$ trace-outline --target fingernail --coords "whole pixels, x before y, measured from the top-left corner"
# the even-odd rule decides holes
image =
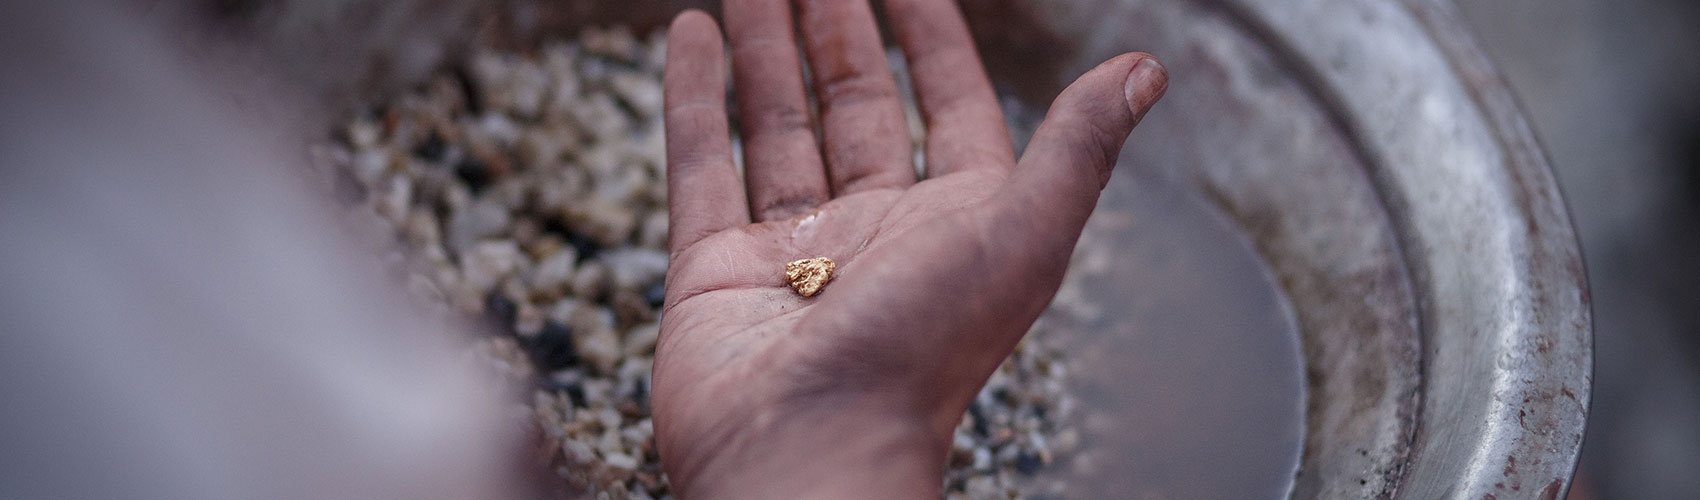
[[[1142,118],[1149,109],[1166,91],[1168,80],[1166,69],[1155,58],[1145,57],[1138,62],[1131,71],[1126,81],[1124,91],[1126,100],[1137,121]]]

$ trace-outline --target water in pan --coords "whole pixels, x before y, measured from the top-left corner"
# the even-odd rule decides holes
[[[1175,84],[1169,97],[1129,139],[1127,150],[1078,246],[1069,277],[1052,306],[1067,312],[1072,323],[1056,338],[1070,365],[1069,392],[1079,398],[1082,447],[1057,470],[1069,498],[1184,499],[1276,499],[1290,496],[1304,444],[1305,364],[1292,308],[1248,235],[1205,194],[1198,161],[1217,161],[1213,155],[1165,155],[1178,140],[1195,148],[1223,147],[1187,134],[1198,132],[1158,115],[1195,112],[1198,88],[1209,88],[1218,74],[1210,64],[1190,64],[1201,50],[1241,39],[1206,2],[1105,2],[1079,1],[1049,14],[1082,12],[1103,31],[1082,40],[1035,20],[1046,14],[1013,16],[1003,10],[1020,9],[1019,2],[992,2],[965,9],[980,36],[981,49],[999,87],[1024,97],[1026,104],[1009,98],[1004,106],[1020,145],[1043,115],[1045,102],[1086,65],[1069,70],[1068,65],[1098,61],[1125,50],[1146,50],[1169,56]],[[1222,120],[1235,115],[1210,108],[1207,115]]]
[[[1080,401],[1076,431],[1063,430],[1060,440],[1085,442],[1050,475],[1060,483],[1034,489],[1067,498],[1190,499],[1286,498],[1291,490],[1303,446],[1304,366],[1296,323],[1287,302],[1250,240],[1201,193],[1198,184],[1174,179],[1162,169],[1123,163],[1109,184],[1077,248],[1066,282],[1038,328],[1063,351],[1069,372],[1067,392]],[[1044,112],[1005,94],[1003,106],[1018,147],[1025,144]],[[890,57],[901,81],[905,75],[896,53]],[[1137,130],[1129,142],[1141,140]]]
[[[1290,490],[1303,442],[1303,368],[1296,326],[1289,309],[1250,243],[1199,195],[1187,187],[1123,169],[1105,193],[1073,264],[1088,271],[1103,266],[1102,275],[1076,280],[1063,293],[1092,295],[1098,311],[1086,311],[1091,320],[1062,341],[1070,357],[1072,389],[1082,401],[1084,446],[1063,472],[1071,498],[1166,499],[1170,498],[1223,499],[1285,498]]]

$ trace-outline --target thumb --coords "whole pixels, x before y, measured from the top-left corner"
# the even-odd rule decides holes
[[[1167,71],[1152,55],[1131,52],[1106,61],[1080,77],[1058,96],[1031,140],[1006,188],[1009,200],[1038,220],[1036,226],[1067,232],[1066,240],[1073,241],[1095,206],[1098,194],[1107,183],[1126,138],[1151,107],[1162,97],[1168,86]]]

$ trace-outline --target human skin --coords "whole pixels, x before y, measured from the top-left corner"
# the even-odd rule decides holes
[[[1011,351],[1057,291],[1077,239],[1129,133],[1167,88],[1167,73],[1153,57],[1140,53],[1119,55],[1084,74],[1058,97],[1019,161],[964,21],[952,0],[885,0],[888,20],[908,61],[927,131],[925,176],[916,178],[907,126],[870,7],[864,0],[727,0],[724,9],[745,158],[744,176],[733,163],[726,103],[726,51],[715,19],[697,10],[680,14],[671,27],[664,82],[671,248],[652,395],[658,450],[676,493],[684,500],[791,498],[937,499],[953,429],[983,382]],[[816,295],[805,299],[788,287],[783,271],[787,261],[826,256],[838,264],[833,279]],[[805,85],[813,84],[819,123],[811,114]],[[812,82],[804,82],[803,61],[809,62]]]

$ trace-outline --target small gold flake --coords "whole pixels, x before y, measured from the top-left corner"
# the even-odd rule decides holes
[[[833,276],[835,264],[830,258],[818,257],[793,261],[785,265],[785,272],[790,285],[796,292],[805,297],[810,297],[816,294]]]

